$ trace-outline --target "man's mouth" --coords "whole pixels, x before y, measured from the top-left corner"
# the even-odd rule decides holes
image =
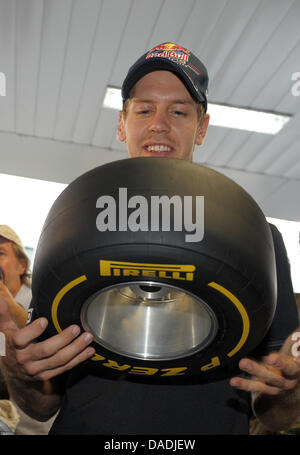
[[[174,150],[172,147],[162,144],[148,144],[150,145],[145,145],[144,148],[145,151],[151,154],[156,154],[167,155],[175,151]]]

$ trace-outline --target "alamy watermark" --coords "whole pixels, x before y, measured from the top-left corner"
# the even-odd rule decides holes
[[[6,77],[4,73],[2,72],[0,72],[0,96],[6,96]]]
[[[296,81],[292,86],[292,87],[291,91],[293,96],[299,96],[300,94],[300,72],[294,72],[291,77],[292,81]]]
[[[109,231],[113,232],[118,231],[130,231],[134,232],[141,231],[146,231],[156,232],[161,231],[165,232],[170,230],[183,232],[188,232],[185,236],[185,242],[200,242],[204,236],[204,196],[183,196],[175,195],[171,197],[166,195],[146,197],[141,195],[134,195],[128,199],[127,188],[119,188],[118,200],[109,195],[104,195],[99,197],[96,202],[96,208],[102,209],[96,218],[96,227],[101,232]]]

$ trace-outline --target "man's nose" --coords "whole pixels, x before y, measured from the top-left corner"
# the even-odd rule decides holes
[[[162,110],[157,109],[159,110],[156,110],[151,120],[149,129],[153,132],[159,133],[168,132],[170,128],[167,113]]]

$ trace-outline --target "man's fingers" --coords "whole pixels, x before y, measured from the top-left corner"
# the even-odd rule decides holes
[[[288,390],[292,389],[295,385],[295,380],[291,378],[284,376],[281,368],[278,364],[274,365],[270,365],[266,363],[266,360],[262,363],[257,362],[246,359],[242,359],[240,362],[240,368],[244,371],[251,373],[254,377],[259,378],[260,381],[264,381],[268,385],[279,388],[282,390]]]
[[[34,361],[43,359],[48,358],[55,355],[58,351],[68,345],[78,336],[80,332],[80,328],[76,325],[72,325],[65,329],[61,332],[41,342],[32,345],[31,359]]]
[[[276,387],[283,387],[285,381],[280,372],[280,370],[270,365],[268,366],[263,363],[259,363],[248,359],[242,359],[239,364],[241,370],[251,374],[251,375]]]
[[[285,390],[290,390],[294,388],[297,381],[297,379],[287,377],[282,374],[282,370],[278,366],[278,358],[276,357],[277,361],[273,364],[275,357],[270,357],[269,359],[270,364],[267,363],[267,358],[262,364],[249,359],[242,359],[239,364],[241,370],[251,374],[251,378],[248,379],[237,377],[231,379],[230,383],[233,387],[250,392],[259,392],[271,395],[276,395]],[[283,358],[281,358],[281,362],[283,362]]]
[[[300,359],[290,356],[283,355],[278,353],[272,353],[264,360],[268,365],[273,366],[281,370],[282,375],[286,378],[291,379],[300,379]]]
[[[31,324],[18,332],[14,337],[15,346],[19,351],[18,359],[20,363],[25,363],[28,361],[38,361],[47,358],[49,358],[54,355],[60,350],[71,343],[80,333],[80,328],[76,325],[70,326],[58,334],[37,343],[31,343],[43,333],[47,325],[47,320],[44,318],[39,318]],[[27,347],[28,345],[28,349],[24,349]]]
[[[259,392],[264,393],[270,395],[278,395],[281,391],[282,393],[282,389],[274,386],[271,386],[261,381],[253,379],[246,379],[239,377],[235,377],[230,379],[230,385],[235,388],[249,392]]]
[[[80,331],[79,327],[75,325],[70,326],[58,334],[53,336],[48,339],[35,344],[30,344],[35,340],[44,332],[48,324],[47,318],[40,318],[16,332],[13,336],[13,342],[17,350],[24,350],[29,344],[31,349],[29,354],[32,360],[39,360],[46,357],[49,357],[54,354],[60,349],[70,343],[73,339],[79,335]]]
[[[80,327],[76,325],[68,327],[58,334],[40,342],[34,343],[32,342],[41,335],[46,327],[48,321],[44,318],[40,318],[25,328],[20,330],[15,334],[14,339],[16,350],[16,359],[18,364],[27,375],[38,380],[43,380],[51,378],[66,371],[94,354],[95,349],[86,347],[92,342],[93,338],[90,333],[85,332],[80,335]]]
[[[91,347],[88,347],[74,357],[67,363],[57,368],[55,368],[48,370],[43,371],[36,376],[40,380],[48,380],[69,370],[73,368],[82,362],[86,360],[91,357],[95,353],[95,349]]]
[[[36,375],[43,371],[52,370],[63,367],[68,364],[85,350],[88,344],[92,342],[93,338],[91,334],[85,332],[75,339],[74,338],[76,332],[78,335],[78,331],[66,330],[65,336],[60,338],[57,334],[55,341],[54,337],[39,344],[41,346],[35,345],[34,348],[38,348],[38,356],[35,352],[35,361],[31,353],[31,358],[32,360],[27,363],[26,368],[29,375]],[[50,344],[46,345],[51,340],[51,347]],[[73,328],[71,327],[67,329]]]
[[[13,343],[17,349],[22,349],[41,335],[44,331],[48,324],[47,318],[39,318],[30,324],[19,330],[13,335]]]
[[[10,343],[11,347],[14,351],[14,355],[19,369],[24,377],[30,377],[37,380],[44,380],[49,379],[70,369],[90,357],[95,353],[95,349],[88,346],[93,340],[93,336],[89,333],[85,332],[80,335],[80,327],[76,325],[68,327],[58,334],[43,341],[34,342],[46,329],[48,322],[46,318],[39,318],[27,326],[13,333],[10,338]]]

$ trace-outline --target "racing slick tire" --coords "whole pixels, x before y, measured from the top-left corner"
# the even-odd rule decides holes
[[[206,382],[230,375],[240,359],[252,352],[265,336],[272,321],[276,305],[276,273],[274,248],[270,228],[260,208],[248,193],[230,179],[207,167],[177,159],[155,157],[126,159],[100,166],[80,176],[65,189],[52,206],[42,230],[35,256],[32,280],[32,319],[44,316],[50,321],[42,339],[55,335],[74,323],[93,333],[96,354],[86,363],[100,374],[108,370],[124,377],[146,378],[151,381],[193,377]]]

